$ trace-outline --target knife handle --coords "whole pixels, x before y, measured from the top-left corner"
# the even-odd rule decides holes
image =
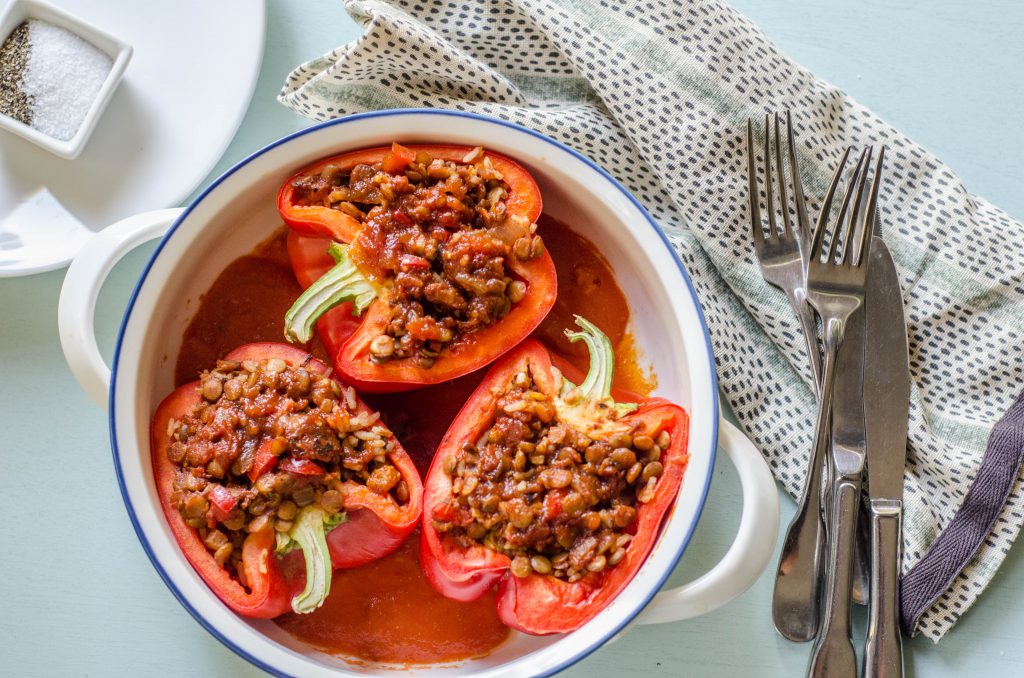
[[[902,527],[902,502],[897,500],[872,500],[870,508],[871,524],[871,578],[869,626],[865,654],[864,678],[897,678],[903,676],[903,663],[902,644],[898,621],[898,580],[901,560],[900,556]]]
[[[858,675],[856,655],[851,637],[851,593],[856,529],[859,512],[861,485],[860,477],[840,476],[835,486],[831,501],[829,526],[835,528],[829,531],[828,559],[825,570],[825,593],[822,624],[812,654],[808,675],[814,678],[854,678]]]

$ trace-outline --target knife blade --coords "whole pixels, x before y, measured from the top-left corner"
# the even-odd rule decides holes
[[[902,649],[898,623],[898,584],[902,527],[902,499],[906,458],[910,387],[908,345],[902,292],[891,254],[880,237],[873,237],[871,271],[866,292],[866,321],[869,359],[864,380],[865,415],[867,435],[867,466],[871,546],[870,610],[864,674],[866,678],[889,678],[903,675]]]
[[[824,575],[821,626],[812,651],[808,675],[814,678],[857,675],[857,659],[852,640],[851,611],[855,550],[855,535],[861,500],[861,487],[866,445],[863,388],[865,357],[865,312],[862,304],[849,318],[837,359],[832,408],[830,464],[832,473],[832,484],[827,495],[825,529],[828,547]],[[868,280],[873,275],[869,267]]]
[[[871,273],[866,292],[868,348],[869,360],[864,380],[869,495],[872,500],[902,500],[906,454],[910,387],[908,347],[902,292],[892,258],[883,241],[876,237],[872,245]]]

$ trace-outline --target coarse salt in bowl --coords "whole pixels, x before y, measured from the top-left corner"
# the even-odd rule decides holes
[[[14,0],[0,18],[0,127],[19,135],[62,157],[73,159],[80,154],[122,75],[132,54],[132,47],[84,21],[38,0]]]

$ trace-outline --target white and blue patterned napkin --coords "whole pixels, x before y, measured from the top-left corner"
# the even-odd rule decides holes
[[[750,21],[719,0],[624,2],[580,0],[421,0],[417,2],[346,0],[346,8],[365,30],[363,37],[299,68],[290,75],[279,100],[316,121],[370,109],[429,106],[466,110],[514,121],[554,137],[595,159],[631,189],[660,222],[693,278],[711,330],[723,393],[788,492],[797,495],[805,475],[815,405],[799,327],[783,295],[761,279],[747,231],[744,128],[748,116],[758,117],[771,110],[791,109],[800,140],[800,162],[810,203],[820,198],[842,150],[849,145],[886,144],[886,181],[879,203],[884,230],[905,290],[913,379],[908,466],[905,487],[906,517],[904,571],[920,560],[963,502],[980,463],[990,431],[1022,387],[1024,355],[1024,248],[1006,247],[1006,232],[1021,233],[1024,227],[987,202],[967,192],[950,169],[847,96],[785,57]],[[1018,480],[988,536],[969,564],[919,620],[917,629],[937,641],[986,588],[1024,521],[1024,497]]]

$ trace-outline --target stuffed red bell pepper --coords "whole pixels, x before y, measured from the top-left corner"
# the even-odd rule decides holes
[[[328,367],[302,350],[283,344],[257,343],[236,348],[196,381],[177,388],[157,408],[151,428],[152,461],[157,488],[168,523],[187,559],[221,600],[239,614],[269,619],[290,610],[301,613],[315,610],[328,595],[334,568],[352,567],[380,558],[398,547],[415,528],[421,515],[422,484],[415,466],[391,432],[378,421],[379,416],[357,398],[353,389],[330,377]]]
[[[308,342],[316,325],[338,372],[362,390],[395,391],[447,381],[487,365],[528,336],[553,306],[557,291],[555,267],[535,229],[542,207],[540,193],[532,177],[512,159],[477,148],[433,145],[405,147],[396,144],[333,156],[302,169],[280,188],[278,210],[296,236],[289,238],[289,253],[298,280],[307,288],[286,315],[286,339]]]
[[[613,355],[610,340],[593,325],[577,316],[581,332],[566,332],[572,341],[585,340],[590,352],[590,372],[578,387],[564,378],[543,346],[531,339],[496,363],[459,414],[440,445],[425,482],[421,565],[436,590],[455,600],[474,600],[497,584],[499,617],[510,627],[535,635],[573,631],[599,613],[632,579],[653,546],[666,513],[676,498],[687,463],[688,416],[681,407],[659,398],[619,404],[611,398]]]

